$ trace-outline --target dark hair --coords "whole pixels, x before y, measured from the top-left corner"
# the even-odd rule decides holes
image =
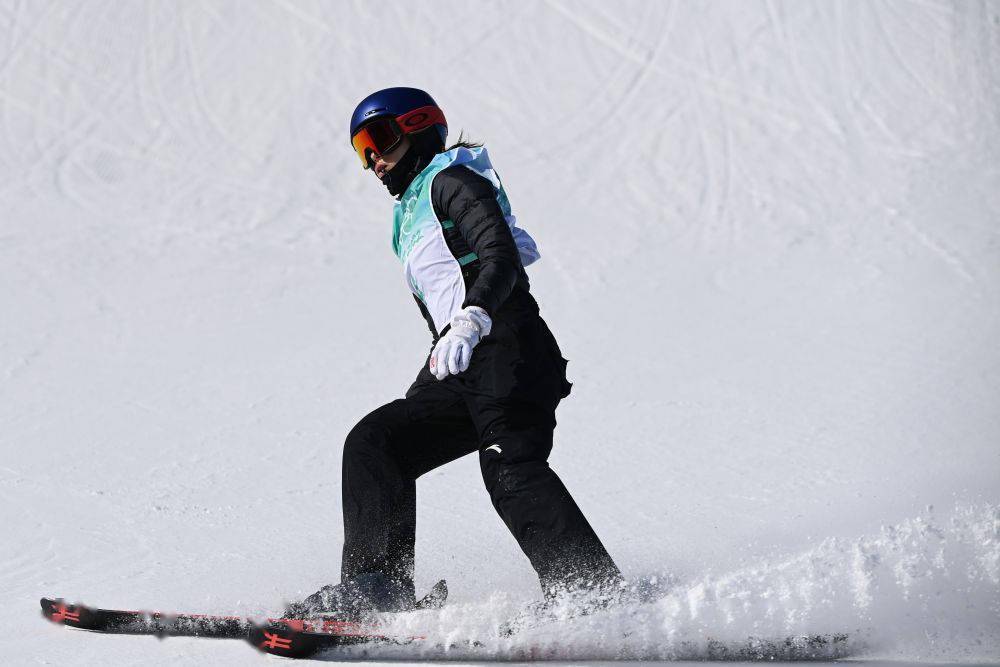
[[[464,131],[461,131],[457,142],[443,150],[446,152],[461,147],[470,149],[473,148],[479,148],[483,147],[483,143],[470,141],[464,138]]]

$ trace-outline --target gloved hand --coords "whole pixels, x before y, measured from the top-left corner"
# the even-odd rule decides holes
[[[453,317],[448,332],[440,338],[431,353],[429,361],[429,369],[439,381],[450,375],[455,375],[468,369],[473,349],[481,339],[490,333],[492,325],[491,319],[484,309],[476,306],[469,306],[464,308]]]

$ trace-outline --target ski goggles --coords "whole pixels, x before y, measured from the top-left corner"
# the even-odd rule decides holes
[[[352,145],[362,163],[364,170],[373,167],[373,156],[378,157],[394,150],[400,143],[405,135],[425,129],[435,124],[448,125],[440,108],[435,106],[424,106],[397,117],[382,117],[365,124],[351,138]]]

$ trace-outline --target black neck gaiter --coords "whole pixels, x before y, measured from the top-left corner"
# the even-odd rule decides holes
[[[438,146],[427,141],[419,134],[415,134],[412,139],[413,144],[396,165],[382,176],[381,181],[386,187],[391,195],[398,198],[415,178],[429,163],[438,152]]]

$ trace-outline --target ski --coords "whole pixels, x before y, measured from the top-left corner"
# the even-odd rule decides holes
[[[293,658],[307,657],[319,651],[338,646],[372,643],[388,643],[406,644],[424,638],[415,636],[395,637],[382,634],[376,622],[346,620],[330,616],[304,619],[272,618],[257,620],[247,617],[204,614],[180,614],[152,611],[107,609],[78,604],[69,604],[58,598],[41,598],[40,603],[43,616],[52,622],[83,630],[112,634],[149,635],[159,637],[180,636],[225,639],[241,639],[247,641],[263,652]],[[431,592],[417,603],[416,609],[434,609],[442,607],[447,596],[447,588],[443,579],[432,588]]]
[[[470,639],[428,644],[428,637],[416,635],[401,636],[387,632],[375,621],[353,621],[327,617],[302,619],[272,618],[257,620],[248,617],[202,614],[185,614],[107,609],[67,603],[61,599],[41,598],[42,614],[52,622],[84,630],[113,634],[149,635],[159,637],[181,636],[245,640],[262,652],[292,658],[305,658],[321,651],[357,645],[418,645],[428,649],[438,648],[444,656],[454,649],[464,652],[489,651],[488,644]],[[666,655],[672,660],[745,661],[824,661],[848,658],[862,646],[847,633],[823,635],[794,635],[775,639],[751,637],[743,641],[722,640],[708,636],[700,640],[683,641],[669,648]],[[529,639],[520,646],[507,647],[514,659],[555,659],[574,654],[573,646],[551,637],[545,640]],[[428,595],[422,602],[422,609],[437,608],[444,598]],[[508,641],[514,633],[502,634],[498,637]],[[550,624],[542,622],[531,629],[536,629]],[[559,622],[552,618],[551,625],[558,628]]]
[[[259,622],[246,617],[198,614],[180,614],[96,608],[80,604],[68,604],[59,599],[41,598],[42,614],[52,622],[83,630],[112,634],[149,635],[161,638],[175,636],[246,640],[263,652],[289,657],[306,657],[320,650],[340,645],[392,641],[389,637],[378,634],[375,625],[329,619],[301,620],[270,618]]]

